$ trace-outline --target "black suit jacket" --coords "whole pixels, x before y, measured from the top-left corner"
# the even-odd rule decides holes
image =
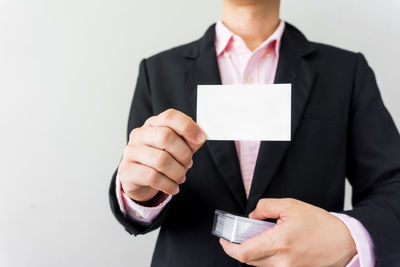
[[[369,232],[374,243],[378,266],[400,266],[400,137],[392,119],[382,101],[373,72],[362,55],[321,44],[310,42],[294,27],[287,24],[283,35],[275,83],[292,83],[292,142],[261,142],[249,199],[246,198],[236,151],[233,141],[209,141],[193,156],[194,164],[187,174],[187,180],[181,187],[181,192],[175,196],[151,225],[144,226],[126,219],[120,211],[115,194],[115,173],[112,179],[109,193],[112,212],[130,234],[144,234],[161,226],[152,261],[152,266],[188,267],[193,266],[242,266],[238,262],[226,255],[211,231],[215,208],[245,215],[254,209],[258,200],[265,197],[283,198],[290,197],[309,203],[330,211],[343,212],[359,220]],[[203,37],[196,41],[161,53],[142,61],[130,113],[128,133],[134,128],[142,126],[146,119],[169,108],[175,108],[196,119],[196,85],[201,84],[221,84],[214,44],[215,28],[213,24]],[[353,186],[353,210],[343,211],[345,176]]]

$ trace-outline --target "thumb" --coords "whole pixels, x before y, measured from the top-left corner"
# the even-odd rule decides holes
[[[271,219],[278,219],[285,216],[286,215],[289,208],[293,205],[293,201],[290,199],[282,199],[267,198],[263,199],[260,199],[257,204],[256,208],[249,214],[249,218],[254,219],[263,220],[268,218]]]

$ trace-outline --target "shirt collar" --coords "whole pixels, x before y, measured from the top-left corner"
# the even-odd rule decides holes
[[[216,23],[215,34],[215,44],[217,56],[219,56],[223,51],[227,49],[228,46],[232,39],[237,39],[244,43],[242,39],[238,36],[233,33],[223,24],[221,20]],[[275,55],[279,55],[279,52],[281,40],[284,30],[285,26],[285,22],[281,19],[280,23],[274,33],[258,47],[255,51],[266,47],[273,43],[274,47]]]

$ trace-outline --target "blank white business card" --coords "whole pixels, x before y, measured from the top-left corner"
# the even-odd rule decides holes
[[[273,141],[290,141],[291,137],[291,84],[264,84],[262,85],[198,85],[197,90],[197,122],[206,134],[208,140],[250,140]]]

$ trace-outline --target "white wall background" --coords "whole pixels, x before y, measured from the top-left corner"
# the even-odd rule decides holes
[[[127,234],[113,218],[108,205],[107,191],[111,175],[118,163],[124,146],[127,117],[140,59],[170,47],[196,39],[202,35],[208,25],[220,18],[221,1],[154,0],[150,1],[120,0],[0,0],[0,255],[0,266],[149,266],[156,233],[134,238]],[[311,0],[282,0],[282,17],[298,26],[311,40],[317,40],[364,53],[376,72],[384,99],[396,122],[400,126],[400,92],[398,84],[400,33],[400,2],[396,0],[375,1],[371,0],[341,0],[333,1]]]

